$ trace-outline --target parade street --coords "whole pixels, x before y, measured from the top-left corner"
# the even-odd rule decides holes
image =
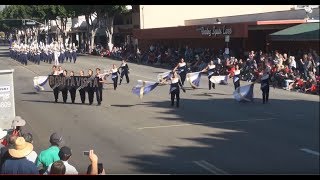
[[[66,145],[72,149],[72,156],[69,161],[81,174],[86,173],[87,167],[90,163],[88,157],[83,155],[83,151],[93,149],[104,166],[107,174],[319,174],[319,96],[300,93],[270,88],[270,100],[268,104],[262,104],[260,84],[256,84],[254,88],[254,103],[240,103],[235,101],[232,94],[234,90],[231,78],[228,85],[216,85],[215,89],[208,90],[208,77],[204,74],[201,78],[200,88],[193,90],[186,81],[186,93],[181,92],[180,108],[170,106],[169,85],[160,86],[141,99],[130,91],[139,80],[157,81],[157,74],[169,70],[143,65],[128,63],[130,70],[130,83],[122,82],[115,92],[111,83],[104,85],[102,106],[98,106],[94,96],[94,103],[90,106],[87,101],[85,105],[81,104],[78,91],[75,104],[71,104],[69,95],[67,104],[63,104],[61,93],[59,95],[59,103],[54,103],[54,97],[52,92],[36,92],[33,87],[33,77],[47,75],[51,72],[52,64],[41,62],[39,66],[29,62],[26,67],[9,57],[9,51],[7,46],[0,46],[0,69],[14,69],[14,83],[16,115],[21,117],[27,121],[26,129],[34,135],[35,152],[39,152],[49,146],[49,137],[51,133],[56,132],[62,133]],[[61,64],[64,70],[72,70],[78,75],[80,70],[84,70],[86,75],[89,68],[94,71],[98,66],[102,70],[111,68],[112,64],[120,65],[120,61],[94,56],[79,56],[75,64],[68,62]],[[241,85],[249,83],[241,81]]]

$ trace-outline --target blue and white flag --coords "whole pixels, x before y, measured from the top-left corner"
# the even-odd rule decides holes
[[[138,84],[134,87],[132,89],[132,93],[137,95],[138,96],[142,99],[143,97],[143,95],[150,93],[152,90],[156,88],[159,84],[158,82],[147,81],[137,80]]]
[[[221,84],[219,83],[223,84],[227,84],[228,82],[227,83],[228,79],[228,75],[223,75],[225,76],[212,76],[210,79],[211,82],[217,84]]]
[[[253,100],[253,89],[254,85],[253,83],[251,84],[239,87],[234,91],[233,95],[236,100],[240,102],[252,102]]]
[[[51,90],[51,89],[48,82],[48,76],[37,76],[35,77],[34,77],[33,81],[35,90],[38,92],[41,91],[46,91]]]
[[[99,74],[99,78],[103,78],[102,79],[107,81],[109,80],[112,81],[111,77],[111,73],[109,72],[105,72],[101,74]]]
[[[187,76],[186,80],[190,83],[191,87],[194,88],[199,87],[201,78],[201,72],[196,72],[192,73],[188,73]]]
[[[161,73],[157,75],[158,82],[162,82],[165,81],[170,80],[170,79],[172,76],[172,71],[166,71],[168,72]]]

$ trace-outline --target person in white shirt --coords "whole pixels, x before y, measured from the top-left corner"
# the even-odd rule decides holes
[[[37,153],[34,151],[31,152],[31,153],[26,156],[26,159],[34,163],[36,162],[37,157]],[[24,134],[23,135],[23,136],[26,142],[30,142],[29,143],[33,144],[33,137],[31,133],[26,133]]]
[[[296,68],[296,64],[295,57],[294,56],[290,56],[289,59],[289,68],[293,70],[293,72]]]
[[[78,172],[75,167],[69,164],[68,161],[72,154],[71,149],[69,147],[65,146],[63,147],[61,147],[61,148],[58,155],[59,155],[60,159],[64,164],[66,168],[66,170],[65,174],[68,175],[78,175]],[[50,164],[47,169],[47,171],[43,174],[46,175],[50,174],[50,172],[52,164]]]

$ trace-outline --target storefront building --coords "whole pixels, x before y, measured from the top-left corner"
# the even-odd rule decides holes
[[[162,21],[161,19],[157,20],[154,14],[147,18],[148,14],[152,10],[147,10],[149,6],[144,6],[140,7],[141,25],[140,29],[133,30],[133,36],[138,39],[138,44],[139,48],[144,50],[152,45],[157,44],[169,47],[182,48],[186,46],[193,47],[197,47],[223,49],[227,47],[235,51],[252,50],[273,51],[271,50],[292,46],[292,43],[280,43],[271,41],[269,35],[275,32],[300,24],[307,23],[306,14],[305,10],[300,8],[296,9],[296,6],[267,6],[263,7],[257,5],[253,6],[245,6],[237,7],[238,11],[232,6],[228,9],[222,11],[220,6],[211,6],[211,18],[207,18],[191,19],[192,15],[199,16],[196,12],[202,10],[198,8],[194,8],[194,12],[189,14],[179,13],[180,9],[182,12],[186,9],[176,7],[172,19],[177,19],[181,21],[175,20],[176,26],[171,22]],[[309,16],[313,18],[319,19],[319,8],[315,8]],[[167,6],[162,10],[170,14],[171,7]],[[201,16],[209,16],[208,12],[204,12]],[[150,19],[155,19],[152,23]],[[180,14],[185,17],[179,17]],[[183,20],[183,25],[180,24]],[[215,16],[217,14],[222,16]],[[231,16],[227,15],[228,12]],[[190,19],[183,19],[184,18],[190,18]]]

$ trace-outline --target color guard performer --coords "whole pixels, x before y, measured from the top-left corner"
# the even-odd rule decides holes
[[[209,64],[208,64],[206,68],[205,68],[200,72],[206,72],[207,70],[208,76],[209,86],[209,90],[211,90],[211,86],[214,90],[215,88],[215,83],[212,83],[210,80],[210,79],[214,74],[215,66],[213,61],[211,60]]]
[[[96,87],[96,96],[98,105],[101,105],[102,99],[103,83],[104,83],[103,78],[102,76],[101,78],[100,68],[96,68],[96,77],[100,78],[99,79],[98,87]]]
[[[110,71],[111,77],[113,81],[114,89],[115,91],[117,87],[118,77],[118,73],[119,73],[118,69],[114,63],[113,66],[113,67]]]
[[[265,68],[261,77],[261,88],[260,88],[262,92],[262,94],[263,104],[268,103],[269,98],[270,82],[270,68],[266,67],[266,66],[264,63]]]
[[[94,87],[91,87],[90,84],[87,86],[88,97],[89,101],[89,105],[92,105],[94,97],[94,91],[95,93]],[[93,72],[90,68],[88,71],[88,78],[92,79],[96,77],[93,75]]]
[[[58,101],[59,92],[59,88],[58,87],[54,87],[53,91],[55,100],[55,103],[59,102]],[[52,68],[52,72],[51,75],[59,75],[57,69],[58,68],[54,65]]]
[[[179,107],[180,97],[180,86],[184,93],[185,91],[185,90],[180,79],[179,78],[177,72],[175,72],[177,71],[173,72],[173,76],[170,79],[171,83],[170,81],[170,86],[171,102],[171,106],[174,106],[174,101],[176,97],[176,105],[177,109]],[[168,84],[168,81],[166,81],[162,83]]]
[[[68,92],[68,88],[65,86],[61,86],[61,88],[60,88],[62,93],[63,103],[66,103],[67,102]],[[67,70],[63,70],[63,73],[59,75],[61,76],[64,77],[67,77]]]
[[[121,69],[120,79],[120,83],[119,84],[120,86],[123,79],[124,74],[126,78],[126,82],[129,83],[129,75],[128,77],[129,72],[129,68],[126,62],[126,60],[122,60],[122,64],[121,64],[119,69]]]
[[[76,93],[76,88],[74,87],[70,87],[69,92],[71,97],[71,101],[73,105],[75,103]],[[74,71],[71,71],[70,74],[70,78],[74,78]]]
[[[182,84],[183,86],[186,78],[187,70],[187,64],[185,63],[183,58],[181,58],[179,64],[178,62],[177,66],[172,70],[175,71],[177,70],[179,75],[181,79]]]
[[[81,88],[80,90],[79,88],[79,92],[82,104],[86,103],[85,102],[86,97],[85,93],[86,95],[85,91],[86,92],[85,88]],[[80,76],[84,76],[84,72],[82,69],[80,72]]]
[[[235,65],[235,68],[232,68],[230,71],[230,77],[233,77],[233,81],[235,90],[239,87],[240,87],[240,72],[239,65]]]

